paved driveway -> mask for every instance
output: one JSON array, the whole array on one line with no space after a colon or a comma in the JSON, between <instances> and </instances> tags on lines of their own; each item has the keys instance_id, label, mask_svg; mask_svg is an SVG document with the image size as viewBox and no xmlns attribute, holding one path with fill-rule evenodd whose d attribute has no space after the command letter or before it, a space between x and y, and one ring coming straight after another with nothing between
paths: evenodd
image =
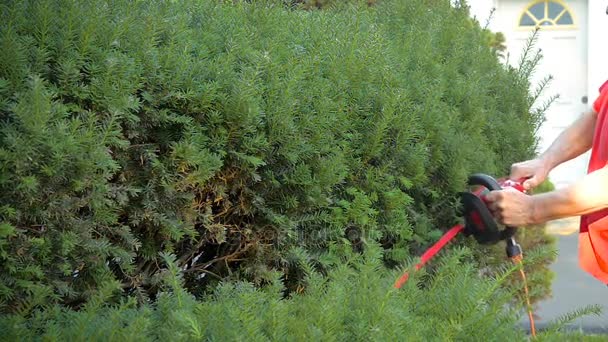
<instances>
[{"instance_id":1,"label":"paved driveway","mask_svg":"<svg viewBox=\"0 0 608 342\"><path fill-rule=\"evenodd\" d=\"M575 321L570 327L574 329L589 332L599 332L608 333L608 287L580 269L578 265L578 220L564 220L553 222L547 226L547 231L558 238L557 244L558 252L557 261L550 267L555 273L555 278L552 286L553 298L541 302L535 313L539 317L536 321L536 325L541 328L554 319L563 315L590 304L597 304L603 306L603 312L601 316L586 316ZM527 325L527 317L522 323Z\"/></svg>"}]
</instances>

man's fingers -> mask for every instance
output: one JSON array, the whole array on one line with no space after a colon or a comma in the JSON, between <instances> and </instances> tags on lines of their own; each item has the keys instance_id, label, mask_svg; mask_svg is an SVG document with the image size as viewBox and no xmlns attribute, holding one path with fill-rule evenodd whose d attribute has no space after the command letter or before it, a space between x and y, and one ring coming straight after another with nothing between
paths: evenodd
<instances>
[{"instance_id":1,"label":"man's fingers","mask_svg":"<svg viewBox=\"0 0 608 342\"><path fill-rule=\"evenodd\" d=\"M505 219L503 214L504 210L502 203L498 202L491 202L493 203L488 203L487 207L492 215L496 220L498 222L502 224L504 224L504 219Z\"/></svg>"},{"instance_id":2,"label":"man's fingers","mask_svg":"<svg viewBox=\"0 0 608 342\"><path fill-rule=\"evenodd\" d=\"M492 202L496 201L497 191L491 191L484 196L483 197L484 201L488 202Z\"/></svg>"},{"instance_id":3,"label":"man's fingers","mask_svg":"<svg viewBox=\"0 0 608 342\"><path fill-rule=\"evenodd\" d=\"M507 226L509 225L509 221L508 223L505 218L501 215L500 214L496 216L496 221L501 224Z\"/></svg>"},{"instance_id":4,"label":"man's fingers","mask_svg":"<svg viewBox=\"0 0 608 342\"><path fill-rule=\"evenodd\" d=\"M495 202L500 200L504 197L503 192L505 190L493 190L495 191L490 191L484 198L486 202Z\"/></svg>"},{"instance_id":5,"label":"man's fingers","mask_svg":"<svg viewBox=\"0 0 608 342\"><path fill-rule=\"evenodd\" d=\"M488 206L488 208L490 211L492 215L498 222L502 223L502 222L504 218L503 214L503 210L499 207L496 205L492 205L494 206Z\"/></svg>"},{"instance_id":6,"label":"man's fingers","mask_svg":"<svg viewBox=\"0 0 608 342\"><path fill-rule=\"evenodd\" d=\"M493 214L498 212L502 210L502 204L503 204L501 200L503 197L502 191L492 191L486 195L484 199L486 204L488 208Z\"/></svg>"},{"instance_id":7,"label":"man's fingers","mask_svg":"<svg viewBox=\"0 0 608 342\"><path fill-rule=\"evenodd\" d=\"M510 178L512 180L518 180L518 179L531 177L533 172L530 168L523 166L519 163L517 164L512 165L511 169Z\"/></svg>"},{"instance_id":8,"label":"man's fingers","mask_svg":"<svg viewBox=\"0 0 608 342\"><path fill-rule=\"evenodd\" d=\"M538 180L537 176L534 176L530 178L523 183L524 189L529 190L537 186L538 184Z\"/></svg>"},{"instance_id":9,"label":"man's fingers","mask_svg":"<svg viewBox=\"0 0 608 342\"><path fill-rule=\"evenodd\" d=\"M534 159L519 163L516 163L511 166L511 173L509 177L512 181L523 182L524 189L529 190L534 188L538 186L543 181L546 176L547 167L545 163L539 159Z\"/></svg>"}]
</instances>

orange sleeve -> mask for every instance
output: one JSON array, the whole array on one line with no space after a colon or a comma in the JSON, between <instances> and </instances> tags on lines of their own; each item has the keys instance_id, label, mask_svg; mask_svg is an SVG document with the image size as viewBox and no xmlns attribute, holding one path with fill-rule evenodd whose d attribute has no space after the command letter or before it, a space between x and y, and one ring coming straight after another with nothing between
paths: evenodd
<instances>
[{"instance_id":1,"label":"orange sleeve","mask_svg":"<svg viewBox=\"0 0 608 342\"><path fill-rule=\"evenodd\" d=\"M602 107L608 104L608 82L607 80L600 88L600 94L594 103L593 108L596 113L598 113L601 111Z\"/></svg>"}]
</instances>

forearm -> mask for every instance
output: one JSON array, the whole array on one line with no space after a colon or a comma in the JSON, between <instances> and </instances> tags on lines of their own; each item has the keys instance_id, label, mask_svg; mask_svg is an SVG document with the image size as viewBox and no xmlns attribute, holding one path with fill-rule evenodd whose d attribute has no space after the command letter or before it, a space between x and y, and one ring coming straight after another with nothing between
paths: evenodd
<instances>
[{"instance_id":1,"label":"forearm","mask_svg":"<svg viewBox=\"0 0 608 342\"><path fill-rule=\"evenodd\" d=\"M608 208L608 167L604 167L583 177L581 180L565 188L546 193L531 196L532 198L533 213L532 215L534 223L541 223L557 219L573 216L578 216L594 212L603 209Z\"/></svg>"},{"instance_id":2,"label":"forearm","mask_svg":"<svg viewBox=\"0 0 608 342\"><path fill-rule=\"evenodd\" d=\"M597 113L592 111L584 114L558 136L558 137L547 150L540 157L547 165L550 170L564 162L572 159L580 155L590 149L592 144L596 121Z\"/></svg>"}]
</instances>

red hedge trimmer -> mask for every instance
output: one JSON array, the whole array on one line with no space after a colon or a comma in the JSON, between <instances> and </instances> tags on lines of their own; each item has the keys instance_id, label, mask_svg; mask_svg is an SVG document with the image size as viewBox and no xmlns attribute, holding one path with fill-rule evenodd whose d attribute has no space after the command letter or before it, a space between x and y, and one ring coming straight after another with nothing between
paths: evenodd
<instances>
[{"instance_id":1,"label":"red hedge trimmer","mask_svg":"<svg viewBox=\"0 0 608 342\"><path fill-rule=\"evenodd\" d=\"M460 233L474 237L478 243L486 245L495 244L501 241L506 241L506 254L514 262L521 264L523 259L521 246L513 239L517 228L508 226L501 229L485 203L485 195L491 191L512 188L525 193L522 183L506 179L496 180L490 176L483 174L474 174L468 178L469 191L460 193L461 197L462 213L465 223L456 225L450 229L430 248L421 256L421 261L415 265L415 270L419 270L427 262L437 254L443 247ZM522 267L520 271L524 285L530 323L531 333L535 337L535 328L527 287L525 274ZM398 289L410 278L407 271L395 282L394 287Z\"/></svg>"}]
</instances>

